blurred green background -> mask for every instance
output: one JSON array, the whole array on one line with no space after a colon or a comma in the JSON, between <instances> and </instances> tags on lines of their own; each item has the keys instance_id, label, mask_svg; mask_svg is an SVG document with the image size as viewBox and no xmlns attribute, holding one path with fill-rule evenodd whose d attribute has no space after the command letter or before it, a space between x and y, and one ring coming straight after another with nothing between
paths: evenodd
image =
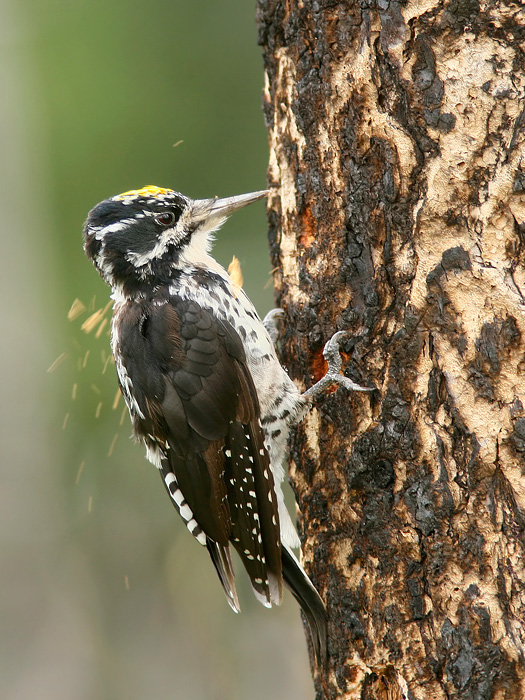
<instances>
[{"instance_id":1,"label":"blurred green background","mask_svg":"<svg viewBox=\"0 0 525 700\"><path fill-rule=\"evenodd\" d=\"M242 615L231 613L205 551L189 536L168 500L156 471L130 439L130 419L112 406L117 384L111 364L103 374L110 343L105 329L99 338L81 331L82 321L107 302L110 294L82 252L81 227L88 210L102 198L148 184L172 187L194 197L225 196L264 188L267 159L267 141L260 104L264 70L256 36L254 3L243 0L188 2L177 0L123 1L3 0L0 4L0 191L2 270L0 537L0 697L4 700L129 700L170 698L225 700L292 700L313 697L299 608L288 594L281 609L265 610L256 602L243 576L240 588ZM234 252L242 262L246 288L262 314L272 306L264 204L237 213L220 233L215 250L218 260L226 266ZM74 321L67 321L67 313L76 297L89 308Z\"/></svg>"}]
</instances>

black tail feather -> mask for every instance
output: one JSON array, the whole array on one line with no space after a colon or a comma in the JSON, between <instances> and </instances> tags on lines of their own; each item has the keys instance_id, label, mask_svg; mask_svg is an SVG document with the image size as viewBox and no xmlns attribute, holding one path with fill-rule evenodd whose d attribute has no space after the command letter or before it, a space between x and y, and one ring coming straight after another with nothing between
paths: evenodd
<instances>
[{"instance_id":1,"label":"black tail feather","mask_svg":"<svg viewBox=\"0 0 525 700\"><path fill-rule=\"evenodd\" d=\"M230 606L236 613L240 612L240 606L235 584L235 577L229 546L224 547L207 537L206 544L207 548L220 580Z\"/></svg>"},{"instance_id":2,"label":"black tail feather","mask_svg":"<svg viewBox=\"0 0 525 700\"><path fill-rule=\"evenodd\" d=\"M312 642L318 664L324 668L327 663L327 612L322 599L293 553L283 546L282 551L283 579L285 583L300 605L307 620L311 633Z\"/></svg>"}]
</instances>

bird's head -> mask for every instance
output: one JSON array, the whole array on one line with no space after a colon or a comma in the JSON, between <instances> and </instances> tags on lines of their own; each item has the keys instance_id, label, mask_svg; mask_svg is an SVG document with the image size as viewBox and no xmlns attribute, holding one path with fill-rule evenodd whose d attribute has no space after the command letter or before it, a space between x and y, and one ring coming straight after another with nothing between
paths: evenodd
<instances>
[{"instance_id":1,"label":"bird's head","mask_svg":"<svg viewBox=\"0 0 525 700\"><path fill-rule=\"evenodd\" d=\"M266 196L267 190L226 198L193 200L175 191L154 186L148 186L141 189L129 191L115 196L96 205L89 213L83 229L85 250L106 282L115 289L119 289L126 293L138 292L146 285L155 286L169 280L177 269L205 267L212 261L209 254L214 232L220 227L231 213Z\"/></svg>"}]
</instances>

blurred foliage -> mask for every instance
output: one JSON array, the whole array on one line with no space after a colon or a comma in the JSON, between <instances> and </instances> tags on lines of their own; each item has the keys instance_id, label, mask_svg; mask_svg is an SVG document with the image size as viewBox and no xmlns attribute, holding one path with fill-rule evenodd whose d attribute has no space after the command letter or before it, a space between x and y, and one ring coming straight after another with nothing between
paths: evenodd
<instances>
[{"instance_id":1,"label":"blurred foliage","mask_svg":"<svg viewBox=\"0 0 525 700\"><path fill-rule=\"evenodd\" d=\"M2 242L5 265L1 279L3 336L0 359L2 388L0 499L0 547L2 554L0 617L0 696L4 699L111 700L167 697L191 699L303 699L311 696L305 645L297 607L288 595L282 610L266 611L255 600L238 565L243 615L235 616L227 605L206 552L189 536L168 500L154 468L145 461L142 448L129 441L130 425L122 403L115 409L116 378L109 356L108 327L86 334L80 327L90 313L106 305L110 293L82 252L81 225L92 205L113 194L148 184L172 187L194 197L225 196L264 188L268 146L260 107L263 71L256 35L254 4L240 0L192 3L179 0L124 1L78 0L8 0L0 6L0 78L5 111L0 117ZM247 292L264 314L272 305L264 207L261 203L236 214L218 235L214 254L225 267L234 253L241 260ZM76 297L88 307L78 318L68 322L67 313Z\"/></svg>"}]
</instances>

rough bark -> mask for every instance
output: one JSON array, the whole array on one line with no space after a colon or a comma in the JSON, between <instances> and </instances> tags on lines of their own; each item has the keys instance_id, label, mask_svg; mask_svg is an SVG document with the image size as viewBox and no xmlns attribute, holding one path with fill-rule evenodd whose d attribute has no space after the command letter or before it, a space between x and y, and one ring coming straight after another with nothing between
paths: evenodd
<instances>
[{"instance_id":1,"label":"rough bark","mask_svg":"<svg viewBox=\"0 0 525 700\"><path fill-rule=\"evenodd\" d=\"M476 0L344 2L289 0L258 0L258 22L266 69L264 105L270 143L270 239L278 302L288 318L281 339L282 360L295 380L306 388L323 374L322 344L339 328L352 331L345 348L347 376L378 389L371 395L334 392L323 397L291 438L292 479L301 512L305 562L328 607L330 619L330 670L314 673L318 698L517 699L524 698L525 588L525 267L525 73L525 13L520 3Z\"/></svg>"}]
</instances>

